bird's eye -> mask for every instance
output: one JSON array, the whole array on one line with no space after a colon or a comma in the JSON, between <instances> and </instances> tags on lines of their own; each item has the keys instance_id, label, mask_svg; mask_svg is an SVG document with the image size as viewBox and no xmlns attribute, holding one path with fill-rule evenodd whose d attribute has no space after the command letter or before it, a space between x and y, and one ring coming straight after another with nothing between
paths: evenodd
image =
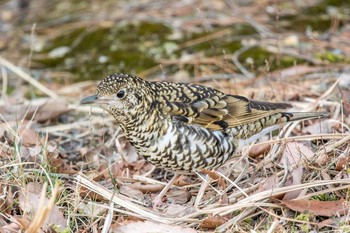
<instances>
[{"instance_id":1,"label":"bird's eye","mask_svg":"<svg viewBox=\"0 0 350 233\"><path fill-rule=\"evenodd\" d=\"M117 97L121 99L125 97L126 95L126 94L125 90L119 90L117 94L116 95Z\"/></svg>"}]
</instances>

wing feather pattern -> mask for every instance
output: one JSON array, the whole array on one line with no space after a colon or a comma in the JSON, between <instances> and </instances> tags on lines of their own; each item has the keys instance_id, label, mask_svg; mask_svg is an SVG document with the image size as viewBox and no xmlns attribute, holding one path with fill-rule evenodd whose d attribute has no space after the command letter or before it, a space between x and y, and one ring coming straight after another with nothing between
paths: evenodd
<instances>
[{"instance_id":1,"label":"wing feather pattern","mask_svg":"<svg viewBox=\"0 0 350 233\"><path fill-rule=\"evenodd\" d=\"M179 83L176 88L181 91L181 95L170 96L166 99L166 103L163 109L164 112L170 115L175 119L183 121L192 124L197 124L213 130L219 130L233 127L244 124L248 124L262 118L280 112L293 106L287 103L275 103L252 100L242 96L236 95L227 95L214 89L192 84L183 84ZM179 96L183 95L186 101L180 102Z\"/></svg>"}]
</instances>

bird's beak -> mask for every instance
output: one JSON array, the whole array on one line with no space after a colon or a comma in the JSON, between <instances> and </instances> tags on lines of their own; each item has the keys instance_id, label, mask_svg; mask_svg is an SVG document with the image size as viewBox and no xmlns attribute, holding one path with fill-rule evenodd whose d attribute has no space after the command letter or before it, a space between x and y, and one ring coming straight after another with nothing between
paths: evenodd
<instances>
[{"instance_id":1,"label":"bird's beak","mask_svg":"<svg viewBox=\"0 0 350 233\"><path fill-rule=\"evenodd\" d=\"M97 95L91 95L93 96L89 96L84 98L80 101L80 104L93 104L98 102L98 99Z\"/></svg>"}]
</instances>

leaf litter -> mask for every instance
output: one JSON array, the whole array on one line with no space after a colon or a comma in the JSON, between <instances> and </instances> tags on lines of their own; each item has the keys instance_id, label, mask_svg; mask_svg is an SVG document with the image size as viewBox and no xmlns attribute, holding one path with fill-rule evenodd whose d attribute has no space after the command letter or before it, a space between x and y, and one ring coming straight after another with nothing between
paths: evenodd
<instances>
[{"instance_id":1,"label":"leaf litter","mask_svg":"<svg viewBox=\"0 0 350 233\"><path fill-rule=\"evenodd\" d=\"M269 16L256 17L254 10L265 9L268 5L263 0L254 7L239 7L235 9L255 16L255 22L246 21L260 30L261 36L250 43L256 43L273 53L277 48L295 58L303 58L310 63L295 64L291 67L270 71L268 66L276 61L267 61L264 67L251 67L255 78L239 78L239 56L237 68L229 63L239 54L224 54L220 56L206 58L203 53L189 54L185 49L204 42L211 42L230 33L228 29L193 40L189 39L178 47L183 54L179 59L164 59L159 61L160 66L143 72L142 76L151 79L161 79L159 73L168 72L166 79L193 82L215 87L228 93L244 95L248 97L272 101L286 100L292 103L298 111L323 111L331 113L330 119L310 121L283 127L277 137L265 136L215 172L209 171L198 175L182 175L166 195L164 209L156 211L150 207L151 200L171 178L172 174L155 168L137 154L117 127L113 120L96 108L87 108L77 105L79 98L93 93L96 83L88 81L61 84L39 83L24 70L1 58L0 64L8 73L10 85L17 85L13 92L7 96L1 95L0 110L0 232L21 231L34 232L48 230L61 232L69 226L78 233L88 230L118 232L164 232L235 231L243 232L282 229L286 231L302 229L303 223L298 218L307 215L310 223L322 229L340 229L348 220L349 159L350 89L347 64L330 64L311 55L326 48L325 41L318 43L303 36L286 35L282 39L264 26ZM184 11L193 12L186 3L180 1L179 5L165 2L164 12L159 12L146 4L140 16L151 13L160 20L166 16L177 16L179 34L197 31L203 24L203 16L189 22ZM242 17L222 13L228 5L220 1L207 8L199 4L202 13L210 13L210 9L218 13L219 20L214 15L205 19L207 26L228 25L242 21ZM25 93L33 93L32 87L36 88L41 95L30 98ZM60 72L48 71L45 75L63 77ZM56 29L40 28L42 34L47 30L60 34ZM301 45L308 46L308 54L299 50ZM186 65L194 68L193 75L184 69ZM44 213L45 221L38 220L37 213ZM12 61L16 61L16 54L6 54ZM113 221L109 226L104 226L108 217ZM234 76L220 79L220 73ZM348 38L343 31L337 39ZM0 35L0 42L8 44L10 40L4 40ZM18 82L17 77L22 78L26 83ZM56 197L54 185L59 186ZM329 40L329 45L335 46L334 41ZM249 47L246 40L241 45ZM297 217L291 217L291 210ZM179 72L169 72L175 68ZM44 183L50 184L46 190ZM202 186L203 179L208 183ZM119 11L112 14L124 14Z\"/></svg>"}]
</instances>

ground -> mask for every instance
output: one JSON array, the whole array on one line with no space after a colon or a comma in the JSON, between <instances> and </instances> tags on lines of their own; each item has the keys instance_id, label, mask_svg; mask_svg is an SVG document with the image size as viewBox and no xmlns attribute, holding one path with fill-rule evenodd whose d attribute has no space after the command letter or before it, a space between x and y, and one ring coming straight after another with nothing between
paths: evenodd
<instances>
[{"instance_id":1,"label":"ground","mask_svg":"<svg viewBox=\"0 0 350 233\"><path fill-rule=\"evenodd\" d=\"M0 232L180 232L310 232L314 231L349 232L349 176L350 72L349 67L350 15L347 1L313 0L303 1L207 1L191 0L169 1L113 1L1 0L0 5L0 75L1 87L0 110ZM316 111L330 113L329 118L304 121L284 126L279 130L261 138L232 157L228 163L216 170L181 176L165 197L162 208L153 210L151 202L174 174L155 167L137 155L112 118L97 107L79 106L79 100L94 93L99 80L114 72L124 72L136 74L147 80L191 82L213 87L225 92L260 100L292 103L296 111Z\"/></svg>"}]
</instances>

